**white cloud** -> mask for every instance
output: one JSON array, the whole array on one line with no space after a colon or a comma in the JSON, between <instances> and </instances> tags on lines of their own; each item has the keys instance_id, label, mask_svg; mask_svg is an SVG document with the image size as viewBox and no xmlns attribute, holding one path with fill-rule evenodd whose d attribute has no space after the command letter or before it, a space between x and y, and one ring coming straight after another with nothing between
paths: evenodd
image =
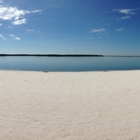
<instances>
[{"instance_id":1,"label":"white cloud","mask_svg":"<svg viewBox=\"0 0 140 140\"><path fill-rule=\"evenodd\" d=\"M95 29L90 32L93 33L102 32L106 30L107 29L101 28L99 29Z\"/></svg>"},{"instance_id":2,"label":"white cloud","mask_svg":"<svg viewBox=\"0 0 140 140\"><path fill-rule=\"evenodd\" d=\"M119 20L123 20L131 18L131 16L124 16L122 17L118 17L115 19Z\"/></svg>"},{"instance_id":3,"label":"white cloud","mask_svg":"<svg viewBox=\"0 0 140 140\"><path fill-rule=\"evenodd\" d=\"M122 20L131 18L131 16L125 16L120 18L122 19Z\"/></svg>"},{"instance_id":4,"label":"white cloud","mask_svg":"<svg viewBox=\"0 0 140 140\"><path fill-rule=\"evenodd\" d=\"M126 28L120 28L115 30L118 32L120 32Z\"/></svg>"},{"instance_id":5,"label":"white cloud","mask_svg":"<svg viewBox=\"0 0 140 140\"><path fill-rule=\"evenodd\" d=\"M26 20L24 16L28 14L41 12L41 10L37 10L31 11L21 10L16 7L7 7L0 5L0 19L5 20L13 21L12 22L12 24L15 25L25 24L26 22Z\"/></svg>"},{"instance_id":6,"label":"white cloud","mask_svg":"<svg viewBox=\"0 0 140 140\"><path fill-rule=\"evenodd\" d=\"M15 37L15 40L20 40L20 38L19 37Z\"/></svg>"},{"instance_id":7,"label":"white cloud","mask_svg":"<svg viewBox=\"0 0 140 140\"><path fill-rule=\"evenodd\" d=\"M28 14L33 13L37 13L42 11L40 10L35 10L33 11L24 11Z\"/></svg>"},{"instance_id":8,"label":"white cloud","mask_svg":"<svg viewBox=\"0 0 140 140\"><path fill-rule=\"evenodd\" d=\"M0 27L1 26L4 24L0 23Z\"/></svg>"},{"instance_id":9,"label":"white cloud","mask_svg":"<svg viewBox=\"0 0 140 140\"><path fill-rule=\"evenodd\" d=\"M113 10L116 11L120 13L130 15L134 15L136 10L139 10L137 8L135 9L117 9Z\"/></svg>"},{"instance_id":10,"label":"white cloud","mask_svg":"<svg viewBox=\"0 0 140 140\"><path fill-rule=\"evenodd\" d=\"M134 11L139 10L139 8L135 8L133 9L115 9L112 11L118 12L118 13L126 15L127 16L124 16L120 18L116 18L116 19L121 20L123 20L131 18L131 16L136 14L136 12Z\"/></svg>"},{"instance_id":11,"label":"white cloud","mask_svg":"<svg viewBox=\"0 0 140 140\"><path fill-rule=\"evenodd\" d=\"M3 37L4 36L0 34L0 38L4 40L6 39Z\"/></svg>"},{"instance_id":12,"label":"white cloud","mask_svg":"<svg viewBox=\"0 0 140 140\"><path fill-rule=\"evenodd\" d=\"M27 29L28 32L33 32L35 30L31 29Z\"/></svg>"},{"instance_id":13,"label":"white cloud","mask_svg":"<svg viewBox=\"0 0 140 140\"><path fill-rule=\"evenodd\" d=\"M0 0L0 3L3 3L3 0Z\"/></svg>"},{"instance_id":14,"label":"white cloud","mask_svg":"<svg viewBox=\"0 0 140 140\"><path fill-rule=\"evenodd\" d=\"M14 20L16 20L20 18L20 16L25 15L25 14L23 10L19 10L15 7L4 7L0 6L0 18L3 20L12 20L14 17Z\"/></svg>"},{"instance_id":15,"label":"white cloud","mask_svg":"<svg viewBox=\"0 0 140 140\"><path fill-rule=\"evenodd\" d=\"M20 20L16 20L12 22L13 25L17 25L26 24L26 19L22 19Z\"/></svg>"},{"instance_id":16,"label":"white cloud","mask_svg":"<svg viewBox=\"0 0 140 140\"><path fill-rule=\"evenodd\" d=\"M134 15L135 13L134 14L135 9L122 9L118 11L120 12L119 13L129 14L130 15Z\"/></svg>"},{"instance_id":17,"label":"white cloud","mask_svg":"<svg viewBox=\"0 0 140 140\"><path fill-rule=\"evenodd\" d=\"M15 36L14 34L10 34L9 36L14 38L16 40L20 40L20 38Z\"/></svg>"}]
</instances>

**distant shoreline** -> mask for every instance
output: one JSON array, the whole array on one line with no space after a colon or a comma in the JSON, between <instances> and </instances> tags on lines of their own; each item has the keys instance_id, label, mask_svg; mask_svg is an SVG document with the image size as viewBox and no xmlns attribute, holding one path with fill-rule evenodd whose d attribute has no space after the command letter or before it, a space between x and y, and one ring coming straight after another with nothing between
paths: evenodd
<instances>
[{"instance_id":1,"label":"distant shoreline","mask_svg":"<svg viewBox=\"0 0 140 140\"><path fill-rule=\"evenodd\" d=\"M140 56L136 55L138 56L124 55L103 55L89 54L0 54L0 57L13 56L29 56L44 57L140 57Z\"/></svg>"},{"instance_id":2,"label":"distant shoreline","mask_svg":"<svg viewBox=\"0 0 140 140\"><path fill-rule=\"evenodd\" d=\"M99 55L87 54L0 54L0 56L31 56L44 57L103 57L103 55Z\"/></svg>"}]
</instances>

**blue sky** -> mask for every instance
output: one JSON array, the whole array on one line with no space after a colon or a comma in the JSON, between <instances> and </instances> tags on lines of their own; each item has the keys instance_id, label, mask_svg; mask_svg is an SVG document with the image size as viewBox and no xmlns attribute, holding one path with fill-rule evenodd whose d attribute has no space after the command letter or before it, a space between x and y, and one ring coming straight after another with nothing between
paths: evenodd
<instances>
[{"instance_id":1,"label":"blue sky","mask_svg":"<svg viewBox=\"0 0 140 140\"><path fill-rule=\"evenodd\" d=\"M69 54L102 54L109 55L107 54L120 55L140 55L140 0L120 0L122 1L114 0L49 0L20 0L16 1L6 0L0 0L0 53L33 53L48 54L52 53Z\"/></svg>"}]
</instances>

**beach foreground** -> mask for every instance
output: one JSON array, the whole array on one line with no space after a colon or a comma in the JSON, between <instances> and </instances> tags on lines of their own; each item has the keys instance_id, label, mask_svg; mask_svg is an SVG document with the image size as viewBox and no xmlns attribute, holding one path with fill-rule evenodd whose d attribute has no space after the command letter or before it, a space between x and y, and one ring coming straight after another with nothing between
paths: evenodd
<instances>
[{"instance_id":1,"label":"beach foreground","mask_svg":"<svg viewBox=\"0 0 140 140\"><path fill-rule=\"evenodd\" d=\"M11 71L0 71L0 140L139 140L140 138L140 71L123 71L101 72L33 72Z\"/></svg>"}]
</instances>

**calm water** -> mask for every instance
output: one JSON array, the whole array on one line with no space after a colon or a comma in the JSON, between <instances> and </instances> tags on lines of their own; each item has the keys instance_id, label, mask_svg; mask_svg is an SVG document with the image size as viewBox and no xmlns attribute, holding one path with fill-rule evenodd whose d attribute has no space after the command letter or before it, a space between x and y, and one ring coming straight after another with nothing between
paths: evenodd
<instances>
[{"instance_id":1,"label":"calm water","mask_svg":"<svg viewBox=\"0 0 140 140\"><path fill-rule=\"evenodd\" d=\"M140 57L0 57L0 69L3 70L20 70L39 71L99 71L118 70L140 70Z\"/></svg>"}]
</instances>

